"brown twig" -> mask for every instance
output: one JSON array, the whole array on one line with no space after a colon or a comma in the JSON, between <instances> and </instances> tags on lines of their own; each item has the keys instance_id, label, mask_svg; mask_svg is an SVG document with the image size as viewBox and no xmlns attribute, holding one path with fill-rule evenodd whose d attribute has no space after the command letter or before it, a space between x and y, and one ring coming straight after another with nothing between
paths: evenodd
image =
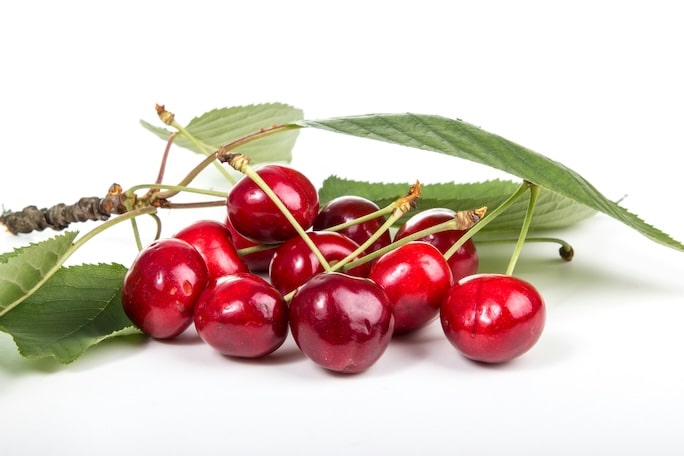
<instances>
[{"instance_id":1,"label":"brown twig","mask_svg":"<svg viewBox=\"0 0 684 456\"><path fill-rule=\"evenodd\" d=\"M11 234L29 233L35 231L41 231L49 228L60 231L66 228L72 223L90 221L103 221L108 220L112 214L122 214L128 211L126 203L127 195L122 191L122 187L118 184L113 184L104 198L96 197L86 197L79 199L76 203L69 205L62 203L46 208L39 209L35 206L27 206L23 210L14 212L10 211L3 212L0 216L0 224L4 225Z\"/></svg>"}]
</instances>

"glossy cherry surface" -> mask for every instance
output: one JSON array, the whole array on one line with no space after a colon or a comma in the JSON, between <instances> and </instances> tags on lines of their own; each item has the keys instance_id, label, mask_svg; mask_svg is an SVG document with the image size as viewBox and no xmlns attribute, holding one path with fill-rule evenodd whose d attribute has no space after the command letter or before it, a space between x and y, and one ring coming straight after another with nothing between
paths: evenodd
<instances>
[{"instance_id":1,"label":"glossy cherry surface","mask_svg":"<svg viewBox=\"0 0 684 456\"><path fill-rule=\"evenodd\" d=\"M461 280L451 288L441 308L440 315L441 325L446 336L453 346L466 357L476 361L491 363L499 363L511 360L521 355L534 346L540 337L544 328L546 311L543 299L536 289L528 282L516 277L497 274L478 274Z\"/></svg>"},{"instance_id":2,"label":"glossy cherry surface","mask_svg":"<svg viewBox=\"0 0 684 456\"><path fill-rule=\"evenodd\" d=\"M173 238L156 240L140 252L125 275L122 290L122 303L124 311L133 323L145 333L154 338L165 339L176 337L192 324L194 305L205 287L208 279L208 273L203 259L197 250L184 240Z\"/></svg>"},{"instance_id":3,"label":"glossy cherry surface","mask_svg":"<svg viewBox=\"0 0 684 456\"><path fill-rule=\"evenodd\" d=\"M273 246L267 249L241 255L242 260L246 264L249 271L255 273L267 272L272 258L276 249L281 244L274 244ZM225 225L231 233L233 245L238 251L246 248L263 245L257 242L255 242L245 237L235 229L231 222L229 217L226 217Z\"/></svg>"},{"instance_id":4,"label":"glossy cherry surface","mask_svg":"<svg viewBox=\"0 0 684 456\"><path fill-rule=\"evenodd\" d=\"M379 210L377 204L366 198L353 195L345 195L331 200L322 207L313 224L313 229L318 231L342 224L373 213ZM368 221L352 225L337 231L345 235L360 245L367 241L385 222L386 218L381 216ZM390 231L385 231L365 252L370 253L388 245L392 242Z\"/></svg>"},{"instance_id":5,"label":"glossy cherry surface","mask_svg":"<svg viewBox=\"0 0 684 456\"><path fill-rule=\"evenodd\" d=\"M208 344L222 354L235 357L256 358L270 354L283 344L288 334L288 307L281 294L261 277L251 273L237 273L232 275L223 277L210 284L200 296L195 307L194 318L195 327L200 337Z\"/></svg>"},{"instance_id":6,"label":"glossy cherry surface","mask_svg":"<svg viewBox=\"0 0 684 456\"><path fill-rule=\"evenodd\" d=\"M297 290L290 303L290 327L294 340L303 353L318 365L330 370L341 373L359 373L371 367L387 349L393 332L394 320L390 304L385 293L381 287L369 279L356 277L340 273L323 273L315 276Z\"/></svg>"},{"instance_id":7,"label":"glossy cherry surface","mask_svg":"<svg viewBox=\"0 0 684 456\"><path fill-rule=\"evenodd\" d=\"M269 197L258 186L251 178L244 175L231 189L227 197L227 206L228 216L235 229L247 238L260 243L275 243L282 242L296 235L296 230ZM302 228L307 229L311 227L319 209L319 201L317 191L309 179L300 172L287 166L271 164L261 167L256 172L280 199L289 210Z\"/></svg>"},{"instance_id":8,"label":"glossy cherry surface","mask_svg":"<svg viewBox=\"0 0 684 456\"><path fill-rule=\"evenodd\" d=\"M301 237L297 236L284 243L276 250L271 263L269 273L271 284L284 295L294 290L318 273L323 272L324 268L316 256ZM329 263L333 264L345 258L360 246L347 237L337 232L321 231L307 233L311 239L321 252L323 256ZM345 272L348 274L366 278L370 270L370 263L364 263Z\"/></svg>"},{"instance_id":9,"label":"glossy cherry surface","mask_svg":"<svg viewBox=\"0 0 684 456\"><path fill-rule=\"evenodd\" d=\"M382 255L373 265L368 277L384 289L392 306L395 322L394 334L404 334L421 328L437 318L441 305L453 283L451 269L442 254L434 245L421 241L412 241Z\"/></svg>"},{"instance_id":10,"label":"glossy cherry surface","mask_svg":"<svg viewBox=\"0 0 684 456\"><path fill-rule=\"evenodd\" d=\"M456 212L447 208L430 208L417 213L410 217L397 231L395 235L395 241L422 230L454 218ZM447 260L451 268L454 281L458 281L462 278L476 273L479 266L479 260L475 244L470 238ZM465 231L457 230L447 230L425 236L419 239L432 244L444 253L457 241L462 237Z\"/></svg>"},{"instance_id":11,"label":"glossy cherry surface","mask_svg":"<svg viewBox=\"0 0 684 456\"><path fill-rule=\"evenodd\" d=\"M247 266L238 254L233 242L231 233L225 224L214 220L201 220L191 224L177 232L173 237L184 240L193 246L200 254L204 260L209 273L209 277L213 279L238 272L248 272Z\"/></svg>"}]
</instances>

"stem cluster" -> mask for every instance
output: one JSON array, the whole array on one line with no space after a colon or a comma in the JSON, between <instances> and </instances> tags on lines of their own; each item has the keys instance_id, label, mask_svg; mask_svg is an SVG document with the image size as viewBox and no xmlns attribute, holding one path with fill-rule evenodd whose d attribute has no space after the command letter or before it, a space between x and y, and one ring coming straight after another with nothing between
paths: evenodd
<instances>
[{"instance_id":1,"label":"stem cluster","mask_svg":"<svg viewBox=\"0 0 684 456\"><path fill-rule=\"evenodd\" d=\"M208 166L225 163L252 179L268 196L288 220L316 256L326 271L344 271L373 260L405 243L445 230L467 230L465 234L444 253L445 258L449 258L470 239L510 206L529 189L530 193L528 208L506 271L507 276L513 274L525 242L557 242L561 244L559 251L562 258L569 261L574 253L571 246L561 240L550 238L527 238L540 187L525 180L516 191L498 207L488 212L487 207L458 212L454 219L431 227L406 237L372 253L361 256L364 251L405 214L414 208L421 195L421 187L419 181L411 186L406 194L378 211L328 229L335 231L376 218L388 216L387 220L376 233L346 258L333 264L328 262L303 228L250 164L250 158L233 150L253 141L298 127L290 125L274 125L254 132L225 145L214 147L197 139L175 120L175 116L162 105L156 105L157 113L162 122L177 129L168 138L155 183L134 186L125 191L117 184L111 185L105 197L83 198L73 205L58 204L50 208L39 209L32 205L19 212L5 212L0 215L0 221L13 234L23 233L50 228L58 230L64 229L71 223L89 220L106 221L113 215L126 215L114 221L109 221L82 238L75 248L110 225L126 219L131 220L138 246L142 248L135 218L140 215L150 215L156 218L156 208L182 208L219 206L225 204L226 192L190 187L191 182ZM206 157L192 169L175 186L162 183L170 149L177 136L185 136L200 149L205 151ZM170 199L182 192L214 197L218 200L188 203L174 203ZM230 181L235 181L224 168L220 167ZM257 251L261 247L255 246L242 253ZM142 196L135 193L141 190L147 190ZM158 237L160 223L157 217ZM494 240L490 242L502 242L505 240Z\"/></svg>"}]
</instances>

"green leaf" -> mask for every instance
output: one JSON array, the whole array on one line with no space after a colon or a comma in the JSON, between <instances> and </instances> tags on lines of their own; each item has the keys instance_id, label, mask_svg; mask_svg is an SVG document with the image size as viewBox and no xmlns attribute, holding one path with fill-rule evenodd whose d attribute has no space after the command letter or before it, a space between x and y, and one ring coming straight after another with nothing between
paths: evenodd
<instances>
[{"instance_id":1,"label":"green leaf","mask_svg":"<svg viewBox=\"0 0 684 456\"><path fill-rule=\"evenodd\" d=\"M442 153L490 166L526 180L616 219L654 241L684 252L684 245L601 194L595 187L576 172L553 160L504 138L462 121L431 115L409 114L381 114L300 121L295 124L304 127L311 127Z\"/></svg>"},{"instance_id":2,"label":"green leaf","mask_svg":"<svg viewBox=\"0 0 684 456\"><path fill-rule=\"evenodd\" d=\"M220 146L255 132L262 128L270 127L275 124L285 124L299 120L303 118L303 112L299 109L280 103L268 103L217 109L213 110L191 120L184 129L203 144L198 145L185 136L180 134L175 140L174 144L205 155L212 153ZM295 129L290 131L266 137L240 147L236 150L248 156L253 163L272 162L289 162L291 158L291 151L294 145L299 131ZM141 120L141 124L147 129L162 139L167 140L172 131L164 128L158 127Z\"/></svg>"},{"instance_id":3,"label":"green leaf","mask_svg":"<svg viewBox=\"0 0 684 456\"><path fill-rule=\"evenodd\" d=\"M123 311L120 293L126 268L120 265L97 264L61 268L41 287L19 306L0 318L0 329L12 335L22 355L28 358L53 357L64 364L69 363L81 356L88 348L106 339L117 336L140 333L132 324Z\"/></svg>"},{"instance_id":4,"label":"green leaf","mask_svg":"<svg viewBox=\"0 0 684 456\"><path fill-rule=\"evenodd\" d=\"M417 209L422 210L439 207L449 208L455 211L475 209L485 205L491 210L503 203L521 184L512 181L492 180L478 183L451 183L421 184L422 195L417 202ZM530 230L539 231L562 228L572 225L595 215L597 211L554 192L543 189L540 192ZM370 199L381 207L385 207L398 198L406 194L409 188L410 183L370 183L331 176L325 179L318 192L322 205L336 197L352 194ZM527 198L521 198L484 228L482 232L493 231L518 232L526 214L528 202ZM401 224L415 212L411 211L402 217L396 224Z\"/></svg>"},{"instance_id":5,"label":"green leaf","mask_svg":"<svg viewBox=\"0 0 684 456\"><path fill-rule=\"evenodd\" d=\"M39 288L61 265L78 232L66 232L38 243L31 244L0 256L0 316L5 314L19 304Z\"/></svg>"}]
</instances>

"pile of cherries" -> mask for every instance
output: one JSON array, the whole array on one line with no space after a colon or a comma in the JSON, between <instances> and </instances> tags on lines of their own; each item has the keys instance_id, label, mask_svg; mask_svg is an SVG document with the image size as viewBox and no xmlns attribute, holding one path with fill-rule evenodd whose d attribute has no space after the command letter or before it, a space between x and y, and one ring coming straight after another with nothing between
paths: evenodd
<instances>
[{"instance_id":1,"label":"pile of cherries","mask_svg":"<svg viewBox=\"0 0 684 456\"><path fill-rule=\"evenodd\" d=\"M289 217L253 179L245 175L228 193L226 220L200 220L169 237L156 240L141 251L125 275L122 291L122 306L133 323L152 338L169 339L178 336L193 324L202 340L225 356L256 359L277 351L291 332L297 346L308 358L324 368L341 373L357 373L366 370L382 356L393 337L414 332L439 319L447 340L464 356L478 362L495 363L506 362L528 351L538 341L545 323L544 300L531 284L514 276L499 274L478 274L478 255L471 238L447 259L444 254L466 232L462 230L442 230L411 240L401 240L456 216L450 209L430 209L415 213L393 234L381 230L387 219L382 215L354 223L358 219L380 210L371 200L352 195L339 197L320 207L317 191L308 178L291 167L269 163L255 171L289 211ZM379 229L382 234L362 253L350 258ZM291 218L307 233L307 237L298 232ZM340 262L350 265L337 269L330 267ZM364 257L380 250L375 256Z\"/></svg>"}]
</instances>

